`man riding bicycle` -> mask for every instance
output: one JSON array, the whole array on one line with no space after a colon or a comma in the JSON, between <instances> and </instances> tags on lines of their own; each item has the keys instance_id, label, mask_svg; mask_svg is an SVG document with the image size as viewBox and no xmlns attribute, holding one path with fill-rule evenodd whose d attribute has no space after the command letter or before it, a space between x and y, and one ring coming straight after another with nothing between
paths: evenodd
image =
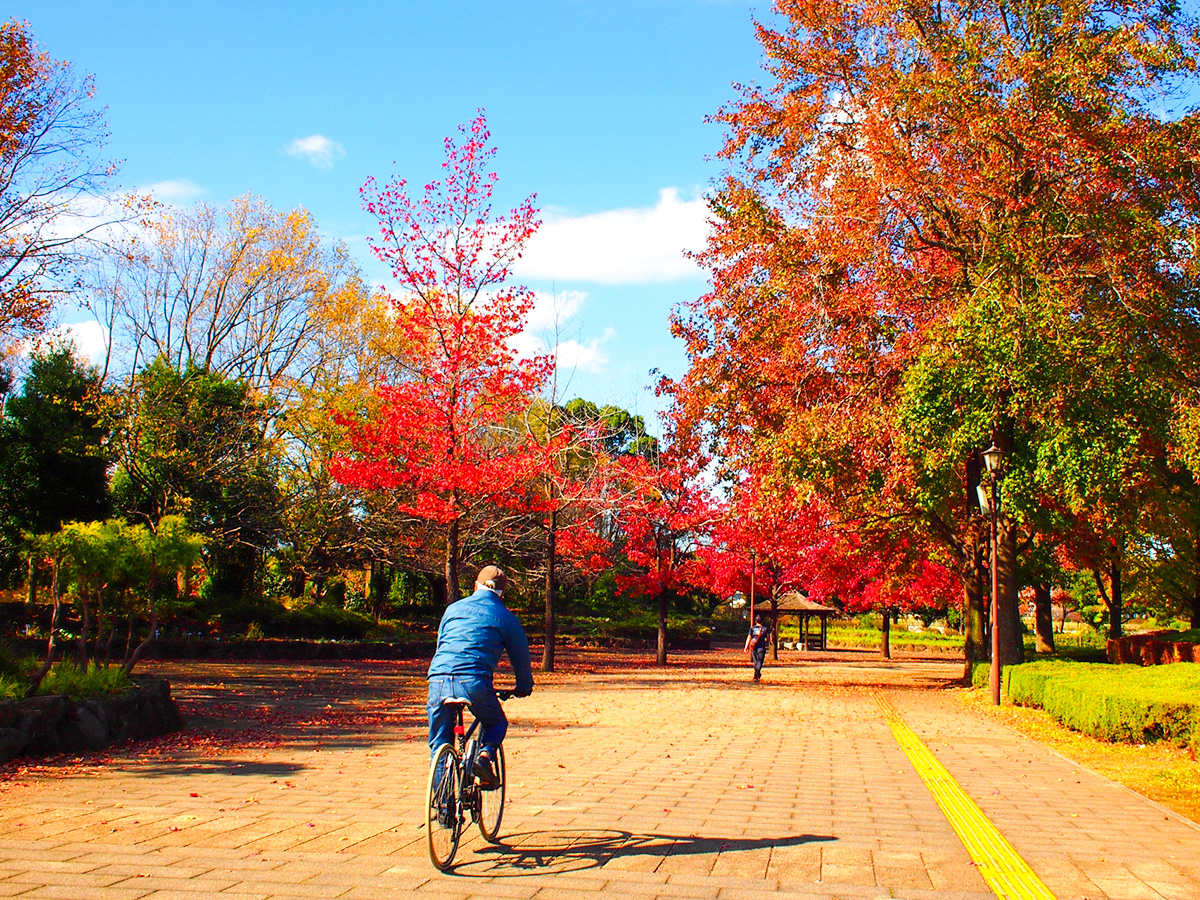
<instances>
[{"instance_id":1,"label":"man riding bicycle","mask_svg":"<svg viewBox=\"0 0 1200 900\"><path fill-rule=\"evenodd\" d=\"M516 678L515 697L526 697L532 693L533 679L527 638L518 618L500 602L508 581L502 569L490 564L479 571L472 595L449 605L441 620L436 651L428 672L429 747L434 754L441 745L453 742L456 709L442 701L451 698L466 698L482 730L482 748L475 763L475 774L485 788L499 782L493 762L507 731L508 722L493 685L493 675L503 653L507 653Z\"/></svg>"}]
</instances>

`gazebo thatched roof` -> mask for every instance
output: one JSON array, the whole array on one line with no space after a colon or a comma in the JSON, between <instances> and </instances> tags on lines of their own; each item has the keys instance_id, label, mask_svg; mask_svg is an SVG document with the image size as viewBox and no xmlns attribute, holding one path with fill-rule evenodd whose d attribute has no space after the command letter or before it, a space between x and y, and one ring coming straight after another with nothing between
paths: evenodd
<instances>
[{"instance_id":1,"label":"gazebo thatched roof","mask_svg":"<svg viewBox=\"0 0 1200 900\"><path fill-rule=\"evenodd\" d=\"M788 591L778 597L775 606L776 611L781 614L810 614L824 617L832 615L840 615L840 610L811 601L799 591ZM756 604L756 608L764 611L770 609L770 601L760 601Z\"/></svg>"}]
</instances>

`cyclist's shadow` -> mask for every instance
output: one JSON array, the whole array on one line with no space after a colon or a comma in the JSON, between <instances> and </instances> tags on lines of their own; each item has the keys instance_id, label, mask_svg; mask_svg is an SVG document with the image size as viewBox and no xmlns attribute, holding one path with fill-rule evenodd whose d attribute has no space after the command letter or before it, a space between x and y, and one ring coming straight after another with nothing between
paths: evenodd
<instances>
[{"instance_id":1,"label":"cyclist's shadow","mask_svg":"<svg viewBox=\"0 0 1200 900\"><path fill-rule=\"evenodd\" d=\"M637 834L616 830L595 829L521 833L506 835L500 844L475 846L476 860L465 860L453 868L455 875L499 877L507 875L528 875L531 871L548 869L554 872L573 872L602 867L614 860L639 856L658 857L700 855L794 846L838 840L832 835L801 835L766 838L721 838L652 834Z\"/></svg>"}]
</instances>

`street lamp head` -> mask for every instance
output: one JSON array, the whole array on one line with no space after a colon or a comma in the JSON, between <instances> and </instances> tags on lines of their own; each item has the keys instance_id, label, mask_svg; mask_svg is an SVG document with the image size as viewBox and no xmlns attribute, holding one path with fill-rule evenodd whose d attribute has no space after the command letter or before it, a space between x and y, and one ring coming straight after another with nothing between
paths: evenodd
<instances>
[{"instance_id":1,"label":"street lamp head","mask_svg":"<svg viewBox=\"0 0 1200 900\"><path fill-rule=\"evenodd\" d=\"M992 476L999 477L1002 473L1004 453L993 443L989 448L981 453L986 469Z\"/></svg>"},{"instance_id":2,"label":"street lamp head","mask_svg":"<svg viewBox=\"0 0 1200 900\"><path fill-rule=\"evenodd\" d=\"M986 516L990 516L991 512L991 501L989 491L981 484L976 487L978 501L981 512Z\"/></svg>"}]
</instances>

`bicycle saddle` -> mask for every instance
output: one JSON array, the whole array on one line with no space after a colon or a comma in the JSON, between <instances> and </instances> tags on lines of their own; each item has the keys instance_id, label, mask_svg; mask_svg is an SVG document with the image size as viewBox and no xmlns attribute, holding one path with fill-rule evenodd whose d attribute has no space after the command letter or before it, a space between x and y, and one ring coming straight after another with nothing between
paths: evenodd
<instances>
[{"instance_id":1,"label":"bicycle saddle","mask_svg":"<svg viewBox=\"0 0 1200 900\"><path fill-rule=\"evenodd\" d=\"M451 697L449 698L444 698L441 702L442 705L459 705L470 706L470 700L465 698L455 697Z\"/></svg>"}]
</instances>

